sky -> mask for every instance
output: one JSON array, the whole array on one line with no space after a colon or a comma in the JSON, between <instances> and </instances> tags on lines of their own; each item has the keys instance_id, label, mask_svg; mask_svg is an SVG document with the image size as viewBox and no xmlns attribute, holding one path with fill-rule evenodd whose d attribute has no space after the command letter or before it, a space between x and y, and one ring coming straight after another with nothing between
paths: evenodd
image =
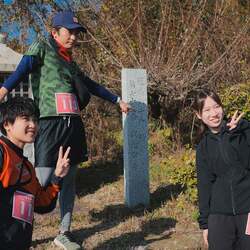
<instances>
[{"instance_id":1,"label":"sky","mask_svg":"<svg viewBox=\"0 0 250 250\"><path fill-rule=\"evenodd\" d=\"M8 39L12 40L13 39L18 39L20 34L19 32L19 28L17 23L6 23L6 25L3 25L1 28L1 32L6 32L8 35ZM29 29L28 32L27 45L29 45L35 40L37 35L35 31L33 29ZM99 6L101 1L102 0L92 0L92 2L95 6ZM4 4L10 4L14 1L12 0L4 0ZM54 0L59 4L63 4L64 0Z\"/></svg>"},{"instance_id":2,"label":"sky","mask_svg":"<svg viewBox=\"0 0 250 250\"><path fill-rule=\"evenodd\" d=\"M3 25L1 28L1 32L6 32L8 35L8 39L12 40L13 39L18 39L20 34L18 24L16 23L8 23L7 25ZM26 41L27 45L29 45L35 40L37 35L35 31L31 28L28 31L28 37ZM14 1L12 0L4 0L4 4L10 4ZM62 0L57 0L60 1Z\"/></svg>"},{"instance_id":3,"label":"sky","mask_svg":"<svg viewBox=\"0 0 250 250\"><path fill-rule=\"evenodd\" d=\"M12 2L12 0L4 0L4 3L7 4L11 4Z\"/></svg>"}]
</instances>

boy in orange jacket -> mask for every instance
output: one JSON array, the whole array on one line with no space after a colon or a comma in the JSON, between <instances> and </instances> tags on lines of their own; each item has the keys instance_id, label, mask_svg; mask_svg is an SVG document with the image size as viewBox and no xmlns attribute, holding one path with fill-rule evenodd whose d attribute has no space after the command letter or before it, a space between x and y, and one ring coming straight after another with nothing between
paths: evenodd
<instances>
[{"instance_id":1,"label":"boy in orange jacket","mask_svg":"<svg viewBox=\"0 0 250 250\"><path fill-rule=\"evenodd\" d=\"M67 174L69 166L69 153L70 149L69 146L64 154L62 146L60 148L56 168L49 185L44 188L42 188L36 177L33 166L23 154L23 149L25 144L34 142L38 128L37 123L39 116L39 111L31 98L15 97L0 105L0 130L5 135L0 137L0 242L2 250L28 250L31 244L32 239L33 217L33 212L44 213L49 212L55 208L61 181L63 177Z\"/></svg>"}]
</instances>

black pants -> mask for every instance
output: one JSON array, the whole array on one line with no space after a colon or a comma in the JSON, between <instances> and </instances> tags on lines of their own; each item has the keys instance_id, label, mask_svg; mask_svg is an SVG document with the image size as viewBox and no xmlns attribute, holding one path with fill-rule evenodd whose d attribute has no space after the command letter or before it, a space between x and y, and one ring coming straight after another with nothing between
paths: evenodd
<instances>
[{"instance_id":1,"label":"black pants","mask_svg":"<svg viewBox=\"0 0 250 250\"><path fill-rule=\"evenodd\" d=\"M233 216L225 215L221 215L215 214L217 215L210 215L208 219L208 234L209 250L250 250L250 235L246 235L245 233L248 215L248 214L237 215Z\"/></svg>"},{"instance_id":2,"label":"black pants","mask_svg":"<svg viewBox=\"0 0 250 250\"><path fill-rule=\"evenodd\" d=\"M69 156L71 165L76 165L82 162L87 160L87 147L84 128L81 118L77 116L69 117L71 116L60 116L56 117L41 118L39 121L39 127L38 134L35 141L35 167L51 167L55 169L59 150L59 146L63 146L65 151L69 145L71 148Z\"/></svg>"}]
</instances>

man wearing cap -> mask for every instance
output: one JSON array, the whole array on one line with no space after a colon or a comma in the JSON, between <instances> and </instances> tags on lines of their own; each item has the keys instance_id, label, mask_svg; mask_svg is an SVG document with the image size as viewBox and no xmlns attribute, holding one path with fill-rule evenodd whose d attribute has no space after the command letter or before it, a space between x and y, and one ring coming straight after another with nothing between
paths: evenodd
<instances>
[{"instance_id":1,"label":"man wearing cap","mask_svg":"<svg viewBox=\"0 0 250 250\"><path fill-rule=\"evenodd\" d=\"M71 11L63 11L56 14L53 19L51 35L48 40L41 38L33 43L23 57L15 72L5 81L0 89L0 101L4 98L6 94L18 85L24 77L30 73L34 99L40 110L39 129L38 135L35 144L35 164L37 176L42 186L46 186L50 182L50 177L54 170L51 166L55 168L58 151L61 144L64 148L71 147L70 159L71 165L69 173L64 179L62 188L59 199L61 218L60 232L54 241L57 246L67 250L76 250L82 248L73 238L70 232L70 228L75 195L75 178L77 166L80 162L86 161L87 157L87 151L84 128L82 121L79 115L81 109L86 106L92 94L114 103L118 103L122 112L127 113L130 109L129 105L84 74L72 59L71 54L71 50L74 46L79 32L86 32L86 29L79 23L77 19Z\"/></svg>"}]
</instances>

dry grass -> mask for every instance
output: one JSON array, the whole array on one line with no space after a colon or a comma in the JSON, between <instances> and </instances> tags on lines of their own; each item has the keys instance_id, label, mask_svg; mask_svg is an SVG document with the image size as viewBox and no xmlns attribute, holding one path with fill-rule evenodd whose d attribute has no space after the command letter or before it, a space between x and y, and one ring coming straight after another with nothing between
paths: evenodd
<instances>
[{"instance_id":1,"label":"dry grass","mask_svg":"<svg viewBox=\"0 0 250 250\"><path fill-rule=\"evenodd\" d=\"M92 166L88 168L80 168L77 180L78 185L77 190L78 195L75 206L72 226L72 230L77 239L83 244L85 249L167 249L171 250L188 249L201 249L200 232L195 221L192 217L196 209L193 205L186 201L179 188L172 185L165 185L160 186L156 183L151 183L151 206L146 210L141 207L131 210L124 206L122 169L118 165L110 164ZM40 250L44 249L48 250L57 249L52 242L58 231L59 215L58 207L55 211L48 215L36 215L33 238L33 249Z\"/></svg>"}]
</instances>

